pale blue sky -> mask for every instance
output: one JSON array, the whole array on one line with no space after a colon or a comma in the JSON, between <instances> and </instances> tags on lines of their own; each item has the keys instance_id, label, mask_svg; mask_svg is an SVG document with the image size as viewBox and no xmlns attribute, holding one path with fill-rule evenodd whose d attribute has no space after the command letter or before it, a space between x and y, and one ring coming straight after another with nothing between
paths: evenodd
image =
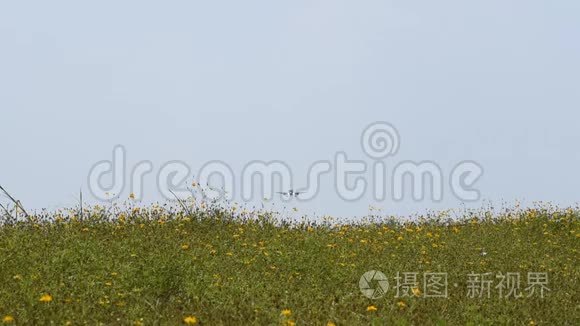
<instances>
[{"instance_id":1,"label":"pale blue sky","mask_svg":"<svg viewBox=\"0 0 580 326\"><path fill-rule=\"evenodd\" d=\"M401 149L392 162L407 160L434 160L447 172L460 160L476 160L486 171L478 186L485 200L543 200L568 205L578 201L580 156L578 123L580 102L580 2L576 1L495 1L130 1L3 1L0 6L0 135L2 142L0 183L32 208L73 205L80 186L84 187L91 164L110 157L115 144L126 146L130 161L151 160L157 166L171 160L183 160L196 169L208 160L223 160L238 169L251 160L285 160L295 171L297 187L310 162L332 158L336 151L345 151L354 159L365 159L358 142L363 127L374 121L389 121L401 132ZM339 200L330 179L324 179L319 197L303 205L306 210L339 215L365 214L371 198L352 203ZM461 206L447 190L442 203L404 201L379 203L387 212L402 213ZM151 199L158 194L150 183Z\"/></svg>"}]
</instances>

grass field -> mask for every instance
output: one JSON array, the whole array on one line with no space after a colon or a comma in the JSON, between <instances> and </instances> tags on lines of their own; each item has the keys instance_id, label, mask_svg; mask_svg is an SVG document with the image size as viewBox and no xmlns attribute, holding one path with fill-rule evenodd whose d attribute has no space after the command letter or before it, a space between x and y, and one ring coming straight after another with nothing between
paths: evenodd
<instances>
[{"instance_id":1,"label":"grass field","mask_svg":"<svg viewBox=\"0 0 580 326\"><path fill-rule=\"evenodd\" d=\"M187 214L175 208L155 206L147 208L109 209L98 207L84 210L82 220L77 210L40 214L23 221L7 221L0 229L0 315L5 324L131 324L140 325L163 324L235 325L248 324L322 325L383 324L410 325L506 324L523 325L580 325L580 268L579 264L580 234L579 212L575 209L536 209L508 211L498 216L481 212L452 223L436 216L413 223L385 219L356 224L306 223L284 223L263 212L241 212L233 208L197 208ZM388 277L389 289L384 296L374 299L365 298L359 287L360 276L371 270L381 271ZM446 273L448 297L426 297L430 290L424 281L429 272ZM502 297L500 282L505 273L519 273L520 279L511 283L512 295L520 294L524 297ZM540 287L533 287L527 273L543 273L546 277L544 298L540 298ZM481 298L474 294L483 283L490 284L489 296L484 290ZM476 274L488 273L492 283L479 282ZM376 288L380 285L375 279L370 288ZM409 273L416 273L416 285Z\"/></svg>"}]
</instances>

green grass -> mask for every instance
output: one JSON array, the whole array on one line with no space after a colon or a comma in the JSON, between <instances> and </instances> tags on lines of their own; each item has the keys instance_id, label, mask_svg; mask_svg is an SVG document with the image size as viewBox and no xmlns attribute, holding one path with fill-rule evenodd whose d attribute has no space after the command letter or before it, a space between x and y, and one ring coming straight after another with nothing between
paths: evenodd
<instances>
[{"instance_id":1,"label":"green grass","mask_svg":"<svg viewBox=\"0 0 580 326\"><path fill-rule=\"evenodd\" d=\"M233 219L231 209L198 209L190 216L177 211L152 208L106 214L101 207L85 214L83 222L72 212L61 212L0 226L0 317L11 316L14 324L178 324L193 315L199 324L313 324L317 325L384 324L410 325L509 324L580 325L579 213L574 210L549 211L538 209L508 213L501 217L471 217L449 225L437 220L403 224L389 220L339 226L275 223L265 214L246 219L244 214ZM501 299L496 291L497 279L493 279L491 298L468 298L468 275L472 273L521 273L521 291L527 286L527 272L548 272L550 290L542 300L539 296ZM422 293L415 297L395 298L395 277L397 272L418 272L419 290L424 291L422 274L426 272L447 272L449 298L425 298ZM359 288L359 279L368 270L379 270L388 276L391 287L386 296L372 300L363 296ZM377 311L367 311L369 306L377 307Z\"/></svg>"}]
</instances>

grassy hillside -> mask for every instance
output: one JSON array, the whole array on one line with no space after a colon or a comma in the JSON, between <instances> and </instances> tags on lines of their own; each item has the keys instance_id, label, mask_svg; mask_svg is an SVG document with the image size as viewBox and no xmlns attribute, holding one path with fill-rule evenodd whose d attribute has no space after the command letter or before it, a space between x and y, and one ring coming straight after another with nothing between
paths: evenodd
<instances>
[{"instance_id":1,"label":"grassy hillside","mask_svg":"<svg viewBox=\"0 0 580 326\"><path fill-rule=\"evenodd\" d=\"M82 221L77 211L66 211L36 216L26 221L7 221L0 229L0 316L5 323L22 324L162 324L294 324L338 325L361 324L439 325L509 323L513 324L580 325L580 268L579 264L580 234L579 212L570 209L552 211L537 209L508 213L497 218L483 212L450 224L436 218L405 224L387 220L355 225L337 225L289 224L274 222L268 213L252 213L220 208L198 208L188 214L166 207L135 208L113 212L97 207L83 213ZM359 287L360 276L371 270L381 271L388 277L389 289L382 298L370 299L364 296ZM425 272L447 272L448 298L426 298ZM507 273L519 273L520 278L515 294L520 293L525 297L500 298L499 280ZM548 281L544 296L540 299L539 288L530 296L528 275L531 271L547 273ZM490 272L490 296L472 298L477 274ZM417 272L417 284L406 287L408 296L397 295L397 273Z\"/></svg>"}]
</instances>

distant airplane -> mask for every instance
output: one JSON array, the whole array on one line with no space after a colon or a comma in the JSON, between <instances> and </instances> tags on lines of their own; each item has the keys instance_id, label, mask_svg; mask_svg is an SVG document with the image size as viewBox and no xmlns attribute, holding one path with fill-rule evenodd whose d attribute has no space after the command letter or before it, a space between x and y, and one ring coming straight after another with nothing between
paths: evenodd
<instances>
[{"instance_id":1,"label":"distant airplane","mask_svg":"<svg viewBox=\"0 0 580 326\"><path fill-rule=\"evenodd\" d=\"M277 193L282 195L285 196L293 197L297 197L304 192L297 192L291 189L286 192L277 192Z\"/></svg>"}]
</instances>

